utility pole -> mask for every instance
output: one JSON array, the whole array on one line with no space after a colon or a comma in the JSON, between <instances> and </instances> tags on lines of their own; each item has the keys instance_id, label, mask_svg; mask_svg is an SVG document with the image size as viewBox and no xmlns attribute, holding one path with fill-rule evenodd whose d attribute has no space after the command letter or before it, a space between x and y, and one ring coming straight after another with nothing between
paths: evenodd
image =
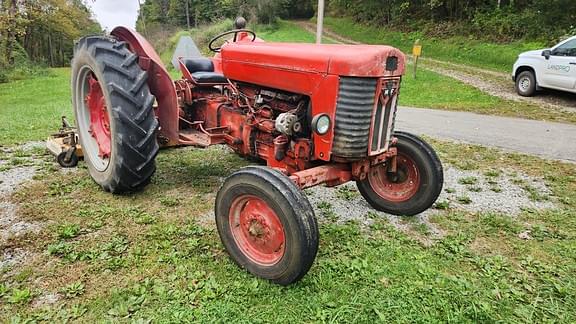
<instances>
[{"instance_id":1,"label":"utility pole","mask_svg":"<svg viewBox=\"0 0 576 324\"><path fill-rule=\"evenodd\" d=\"M322 42L323 29L324 19L325 4L325 0L319 0L318 3L317 23L317 27L316 44L321 44Z\"/></svg>"},{"instance_id":2,"label":"utility pole","mask_svg":"<svg viewBox=\"0 0 576 324\"><path fill-rule=\"evenodd\" d=\"M189 0L186 0L186 10L187 26L188 30L192 29L190 27L190 22L189 5Z\"/></svg>"}]
</instances>

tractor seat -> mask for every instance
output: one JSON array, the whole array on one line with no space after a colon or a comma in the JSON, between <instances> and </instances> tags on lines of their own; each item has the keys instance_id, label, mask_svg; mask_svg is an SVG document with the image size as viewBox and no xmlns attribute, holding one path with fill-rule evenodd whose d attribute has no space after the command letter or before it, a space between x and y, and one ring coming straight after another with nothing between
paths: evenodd
<instances>
[{"instance_id":1,"label":"tractor seat","mask_svg":"<svg viewBox=\"0 0 576 324\"><path fill-rule=\"evenodd\" d=\"M211 59L205 58L188 58L182 60L195 82L200 85L207 84L205 85L220 84L227 84L228 82L227 78L222 74L214 72L214 65Z\"/></svg>"}]
</instances>

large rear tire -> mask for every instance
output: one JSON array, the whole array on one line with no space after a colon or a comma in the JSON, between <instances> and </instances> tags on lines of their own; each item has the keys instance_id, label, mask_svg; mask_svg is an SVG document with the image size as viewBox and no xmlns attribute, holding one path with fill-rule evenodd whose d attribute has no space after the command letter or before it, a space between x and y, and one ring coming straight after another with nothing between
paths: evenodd
<instances>
[{"instance_id":1,"label":"large rear tire","mask_svg":"<svg viewBox=\"0 0 576 324\"><path fill-rule=\"evenodd\" d=\"M128 50L126 44L110 37L93 36L81 39L76 45L74 58L72 62L72 96L79 136L84 152L90 175L105 190L114 193L121 193L138 191L148 184L156 169L155 161L159 148L156 138L158 123L153 111L154 98L151 94L147 82L148 74L138 66L138 56Z\"/></svg>"},{"instance_id":2,"label":"large rear tire","mask_svg":"<svg viewBox=\"0 0 576 324\"><path fill-rule=\"evenodd\" d=\"M365 180L358 181L357 185L361 194L371 206L380 211L399 216L414 216L424 211L432 206L440 194L443 186L444 176L441 162L431 146L417 136L403 132L396 132L395 136L399 139L396 147L398 151L397 162L397 173L388 173L388 167L385 163L372 169Z\"/></svg>"},{"instance_id":3,"label":"large rear tire","mask_svg":"<svg viewBox=\"0 0 576 324\"><path fill-rule=\"evenodd\" d=\"M258 277L270 280L281 285L288 285L299 280L308 272L316 257L319 241L319 231L312 207L306 197L289 178L274 170L264 167L247 167L235 173L227 179L218 193L216 200L215 212L218 231L225 248L236 263Z\"/></svg>"}]
</instances>

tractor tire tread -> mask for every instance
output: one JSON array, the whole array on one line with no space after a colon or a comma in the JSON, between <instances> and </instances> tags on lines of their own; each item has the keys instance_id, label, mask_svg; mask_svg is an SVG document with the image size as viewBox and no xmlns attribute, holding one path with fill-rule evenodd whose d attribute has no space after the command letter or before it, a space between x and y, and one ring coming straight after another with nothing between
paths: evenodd
<instances>
[{"instance_id":1,"label":"tractor tire tread","mask_svg":"<svg viewBox=\"0 0 576 324\"><path fill-rule=\"evenodd\" d=\"M142 125L138 123L134 120L124 111L122 107L118 106L113 108L114 115L121 121L124 126L128 126L134 130L141 134L141 136L145 136L148 135L148 130L144 129Z\"/></svg>"},{"instance_id":2,"label":"tractor tire tread","mask_svg":"<svg viewBox=\"0 0 576 324\"><path fill-rule=\"evenodd\" d=\"M147 84L148 76L147 72L143 71L144 72L140 73L134 82L134 84L130 90L131 94L135 94L141 91L142 87L146 84Z\"/></svg>"},{"instance_id":3,"label":"tractor tire tread","mask_svg":"<svg viewBox=\"0 0 576 324\"><path fill-rule=\"evenodd\" d=\"M123 63L122 62L121 66L126 68L138 62L139 56L133 53L131 55L127 57Z\"/></svg>"},{"instance_id":4,"label":"tractor tire tread","mask_svg":"<svg viewBox=\"0 0 576 324\"><path fill-rule=\"evenodd\" d=\"M142 122L149 117L149 115L153 114L153 109L151 110L142 110L135 115L134 119L137 123L141 123ZM143 105L144 107L153 106L155 101L155 97L153 96L149 96L145 101Z\"/></svg>"},{"instance_id":5,"label":"tractor tire tread","mask_svg":"<svg viewBox=\"0 0 576 324\"><path fill-rule=\"evenodd\" d=\"M139 108L143 106L144 102L139 98L138 98L128 90L125 90L123 86L115 82L112 82L108 84L108 85L111 91L112 96L113 95L115 94L121 97L125 100L130 102L134 105Z\"/></svg>"},{"instance_id":6,"label":"tractor tire tread","mask_svg":"<svg viewBox=\"0 0 576 324\"><path fill-rule=\"evenodd\" d=\"M134 82L135 77L133 73L127 68L125 68L119 65L113 64L109 62L105 62L103 63L106 69L110 69L115 71L121 74L127 79L133 82Z\"/></svg>"}]
</instances>

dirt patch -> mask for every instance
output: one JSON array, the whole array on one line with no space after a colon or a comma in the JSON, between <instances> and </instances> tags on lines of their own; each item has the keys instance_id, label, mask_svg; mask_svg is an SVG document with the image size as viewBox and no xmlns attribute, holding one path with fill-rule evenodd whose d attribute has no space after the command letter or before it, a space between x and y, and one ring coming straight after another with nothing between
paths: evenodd
<instances>
[{"instance_id":1,"label":"dirt patch","mask_svg":"<svg viewBox=\"0 0 576 324\"><path fill-rule=\"evenodd\" d=\"M14 249L7 246L10 240L19 238L31 233L38 234L42 229L44 225L37 222L28 222L17 217L18 206L12 202L11 195L20 187L33 179L39 169L43 168L50 158L44 151L44 142L31 142L21 146L8 148L0 148L1 157L0 164L3 167L0 170L0 247L3 247L3 251L0 257L0 270L9 267L13 267L17 265L25 263L32 256L32 252L17 248Z\"/></svg>"},{"instance_id":2,"label":"dirt patch","mask_svg":"<svg viewBox=\"0 0 576 324\"><path fill-rule=\"evenodd\" d=\"M17 211L17 207L14 203L10 202L10 195L22 184L28 181L30 181L36 172L36 167L26 167L22 168L16 168L0 173L0 246L4 245L10 238L24 235L29 232L38 232L41 227L37 224L25 222L18 219L16 215Z\"/></svg>"},{"instance_id":3,"label":"dirt patch","mask_svg":"<svg viewBox=\"0 0 576 324\"><path fill-rule=\"evenodd\" d=\"M334 189L322 187L318 187L307 191L308 197L315 209L316 214L320 220L342 223L349 221L355 221L365 226L369 226L378 218L386 219L399 230L406 232L410 232L419 227L431 239L443 237L443 231L428 220L432 216L441 214L444 209L459 209L474 212L494 212L514 216L527 209L543 210L555 207L551 193L542 179L537 179L511 171L507 173L487 176L475 171L462 171L447 165L445 169L445 180L444 189L437 202L436 207L412 218L398 217L374 210L363 198L358 191L355 184L351 183Z\"/></svg>"}]
</instances>

